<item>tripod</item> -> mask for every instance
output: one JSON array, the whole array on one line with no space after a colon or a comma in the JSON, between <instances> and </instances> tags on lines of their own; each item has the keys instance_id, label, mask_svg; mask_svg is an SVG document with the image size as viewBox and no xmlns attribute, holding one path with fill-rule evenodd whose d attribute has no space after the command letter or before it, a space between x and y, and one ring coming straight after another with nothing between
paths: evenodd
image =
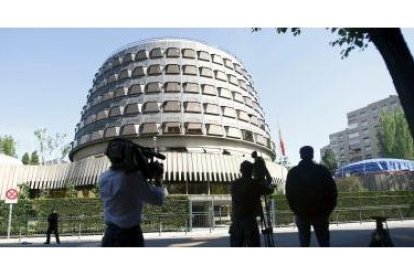
<instances>
[{"instance_id":1,"label":"tripod","mask_svg":"<svg viewBox=\"0 0 414 276\"><path fill-rule=\"evenodd\" d=\"M393 247L394 245L391 238L386 221L386 218L381 216L374 216L370 218L377 220L376 221L376 230L372 233L372 237L371 241L369 245L371 247ZM383 227L383 223L385 223L386 228Z\"/></svg>"},{"instance_id":2,"label":"tripod","mask_svg":"<svg viewBox=\"0 0 414 276\"><path fill-rule=\"evenodd\" d=\"M264 200L264 208L265 206L264 210L262 205L261 208L261 217L260 215L261 221L262 233L264 237L265 245L265 247L275 247L275 243L273 235L273 231L272 222L270 214L270 208L268 204L267 197L266 195L263 196Z\"/></svg>"}]
</instances>

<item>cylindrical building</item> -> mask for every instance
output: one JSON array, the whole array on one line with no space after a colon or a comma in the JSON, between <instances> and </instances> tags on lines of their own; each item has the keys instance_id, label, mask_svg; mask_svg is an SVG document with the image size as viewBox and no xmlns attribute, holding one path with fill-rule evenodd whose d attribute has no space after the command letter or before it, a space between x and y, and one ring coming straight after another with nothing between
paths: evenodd
<instances>
[{"instance_id":1,"label":"cylindrical building","mask_svg":"<svg viewBox=\"0 0 414 276\"><path fill-rule=\"evenodd\" d=\"M184 39L153 39L130 44L117 51L106 60L96 74L87 97L87 102L81 113L81 119L76 128L75 141L69 158L74 162L90 157L103 157L108 140L117 137L130 138L142 146L155 147L168 157L165 164L169 170L164 179L171 182L191 181L225 182L232 180L237 176L239 161L249 158L252 151L258 151L268 162L275 157L274 145L271 140L268 126L265 122L263 112L251 78L239 59L233 55L216 47L210 46L202 42ZM230 161L236 164L228 168ZM225 177L228 171L233 175Z\"/></svg>"},{"instance_id":2,"label":"cylindrical building","mask_svg":"<svg viewBox=\"0 0 414 276\"><path fill-rule=\"evenodd\" d=\"M78 160L91 156L101 156L108 140L118 136L132 138L140 144L147 146L155 146L153 137L157 137L156 144L160 151L199 152L239 155L249 154L255 149L267 158L275 157L267 126L265 122L262 109L259 104L257 92L253 88L251 77L242 64L236 57L220 49L196 41L177 39L159 39L135 43L123 48L108 58L95 76L92 88L89 92L86 105L83 107L81 120L76 129L74 148L70 154L71 160Z\"/></svg>"}]
</instances>

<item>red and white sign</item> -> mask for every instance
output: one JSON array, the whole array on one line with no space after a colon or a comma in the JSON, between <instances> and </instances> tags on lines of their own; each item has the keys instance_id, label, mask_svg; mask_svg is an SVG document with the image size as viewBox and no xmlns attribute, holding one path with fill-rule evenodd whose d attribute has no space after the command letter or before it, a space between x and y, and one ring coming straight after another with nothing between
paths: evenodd
<instances>
[{"instance_id":1,"label":"red and white sign","mask_svg":"<svg viewBox=\"0 0 414 276\"><path fill-rule=\"evenodd\" d=\"M12 204L17 203L19 194L19 191L17 189L11 188L12 189L8 189L5 194L5 203Z\"/></svg>"}]
</instances>

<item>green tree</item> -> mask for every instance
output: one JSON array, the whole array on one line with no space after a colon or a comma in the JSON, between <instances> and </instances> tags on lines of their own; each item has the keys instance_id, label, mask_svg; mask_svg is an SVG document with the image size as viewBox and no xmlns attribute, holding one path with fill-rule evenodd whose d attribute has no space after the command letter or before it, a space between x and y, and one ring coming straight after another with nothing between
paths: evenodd
<instances>
[{"instance_id":1,"label":"green tree","mask_svg":"<svg viewBox=\"0 0 414 276\"><path fill-rule=\"evenodd\" d=\"M321 159L321 164L327 167L331 173L336 172L334 171L338 168L337 164L337 160L335 154L332 150L333 149L328 148L325 152Z\"/></svg>"},{"instance_id":2,"label":"green tree","mask_svg":"<svg viewBox=\"0 0 414 276\"><path fill-rule=\"evenodd\" d=\"M25 166L26 165L30 164L30 157L28 153L26 152L25 152L22 158L22 162Z\"/></svg>"},{"instance_id":3,"label":"green tree","mask_svg":"<svg viewBox=\"0 0 414 276\"><path fill-rule=\"evenodd\" d=\"M405 118L404 114L402 110L397 110L393 112L382 112L380 118L380 127L377 133L380 148L382 152L384 157L393 158L414 159L414 142L409 130L408 124Z\"/></svg>"},{"instance_id":4,"label":"green tree","mask_svg":"<svg viewBox=\"0 0 414 276\"><path fill-rule=\"evenodd\" d=\"M8 135L4 135L6 136L0 137L0 152L12 157L16 157L16 143L15 139L12 136Z\"/></svg>"},{"instance_id":5,"label":"green tree","mask_svg":"<svg viewBox=\"0 0 414 276\"><path fill-rule=\"evenodd\" d=\"M400 28L328 28L332 33L336 35L336 39L330 42L330 46L338 46L342 48L341 53L342 58L346 58L350 52L356 49L364 50L372 42L380 53L390 74L399 97L408 123L411 135L414 136L414 60L402 34ZM301 34L301 28L290 28L294 36ZM276 28L277 33L286 33L289 28ZM253 28L253 31L257 31L261 28Z\"/></svg>"},{"instance_id":6,"label":"green tree","mask_svg":"<svg viewBox=\"0 0 414 276\"><path fill-rule=\"evenodd\" d=\"M33 165L39 165L39 157L37 151L33 151L31 154L30 160L30 164Z\"/></svg>"},{"instance_id":7,"label":"green tree","mask_svg":"<svg viewBox=\"0 0 414 276\"><path fill-rule=\"evenodd\" d=\"M349 177L345 177L336 181L337 187L338 192L359 192L366 191L366 189L364 188L361 180L360 177L356 176L347 176Z\"/></svg>"}]
</instances>

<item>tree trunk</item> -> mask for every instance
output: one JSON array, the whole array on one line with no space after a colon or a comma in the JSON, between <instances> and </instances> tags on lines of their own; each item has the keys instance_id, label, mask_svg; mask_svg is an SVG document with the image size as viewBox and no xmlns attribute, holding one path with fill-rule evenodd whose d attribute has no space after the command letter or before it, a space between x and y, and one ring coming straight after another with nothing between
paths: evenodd
<instances>
[{"instance_id":1,"label":"tree trunk","mask_svg":"<svg viewBox=\"0 0 414 276\"><path fill-rule=\"evenodd\" d=\"M412 135L414 138L414 60L399 28L374 28L370 29L366 29L372 41L379 51L385 62L389 72L390 72L394 85L399 96L401 104L405 114Z\"/></svg>"}]
</instances>

